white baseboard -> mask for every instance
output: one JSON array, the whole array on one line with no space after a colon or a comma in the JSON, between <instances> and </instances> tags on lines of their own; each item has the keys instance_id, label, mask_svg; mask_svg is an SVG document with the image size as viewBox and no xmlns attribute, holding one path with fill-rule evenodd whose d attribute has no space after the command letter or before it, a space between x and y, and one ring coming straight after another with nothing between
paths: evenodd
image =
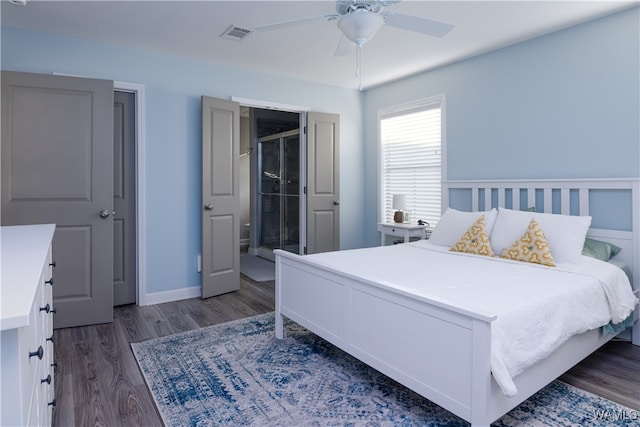
<instances>
[{"instance_id":1,"label":"white baseboard","mask_svg":"<svg viewBox=\"0 0 640 427\"><path fill-rule=\"evenodd\" d=\"M139 304L141 306L152 305L182 300L201 296L201 286L194 286L196 287L191 287L167 291L164 291L145 294Z\"/></svg>"}]
</instances>

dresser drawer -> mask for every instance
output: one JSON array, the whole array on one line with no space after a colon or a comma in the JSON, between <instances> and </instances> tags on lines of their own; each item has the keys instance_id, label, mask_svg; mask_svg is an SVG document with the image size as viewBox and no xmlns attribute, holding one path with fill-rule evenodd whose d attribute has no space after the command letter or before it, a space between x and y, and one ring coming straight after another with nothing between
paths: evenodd
<instances>
[{"instance_id":1,"label":"dresser drawer","mask_svg":"<svg viewBox=\"0 0 640 427\"><path fill-rule=\"evenodd\" d=\"M2 251L1 258L2 280L2 307L0 327L0 364L2 381L0 385L2 410L0 414L0 426L51 426L52 412L48 403L53 400L53 342L46 340L52 337L52 292L51 285L45 282L51 279L51 243L55 229L54 225L0 227L3 247L18 249Z\"/></svg>"},{"instance_id":2,"label":"dresser drawer","mask_svg":"<svg viewBox=\"0 0 640 427\"><path fill-rule=\"evenodd\" d=\"M39 393L32 392L30 398L28 402L27 409L25 416L28 421L26 425L31 426L39 426L43 424L39 421L40 417L40 410ZM33 391L36 389L37 385L34 381L31 390Z\"/></svg>"},{"instance_id":3,"label":"dresser drawer","mask_svg":"<svg viewBox=\"0 0 640 427\"><path fill-rule=\"evenodd\" d=\"M38 373L34 387L32 405L36 405L36 410L38 414L38 421L37 425L50 425L51 419L51 408L49 404L53 399L54 375L51 366L53 347L50 343L46 343L45 348L45 357L39 362Z\"/></svg>"},{"instance_id":4,"label":"dresser drawer","mask_svg":"<svg viewBox=\"0 0 640 427\"><path fill-rule=\"evenodd\" d=\"M34 305L30 317L30 325L19 330L19 352L17 356L18 360L18 370L20 379L20 399L23 404L28 404L31 400L34 385L37 378L39 365L44 358L44 346L41 339L42 329L40 324L41 320L41 315L37 306ZM30 354L38 353L40 347L42 347L43 358L41 361L37 355L30 356Z\"/></svg>"}]
</instances>

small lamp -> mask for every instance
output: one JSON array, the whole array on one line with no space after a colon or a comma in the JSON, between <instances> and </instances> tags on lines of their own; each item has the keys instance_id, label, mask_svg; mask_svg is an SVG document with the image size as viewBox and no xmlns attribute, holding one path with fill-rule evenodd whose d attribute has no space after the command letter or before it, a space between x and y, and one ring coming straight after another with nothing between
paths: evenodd
<instances>
[{"instance_id":1,"label":"small lamp","mask_svg":"<svg viewBox=\"0 0 640 427\"><path fill-rule=\"evenodd\" d=\"M401 194L394 194L393 197L393 201L392 206L396 211L394 214L394 222L399 223L403 223L404 219L404 214L403 212L406 208L406 199L405 195Z\"/></svg>"}]
</instances>

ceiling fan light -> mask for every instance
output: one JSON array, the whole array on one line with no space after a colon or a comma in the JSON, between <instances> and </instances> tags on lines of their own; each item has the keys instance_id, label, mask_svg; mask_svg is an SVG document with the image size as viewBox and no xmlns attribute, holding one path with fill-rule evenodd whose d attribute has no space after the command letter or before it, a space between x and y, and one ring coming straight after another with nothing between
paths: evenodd
<instances>
[{"instance_id":1,"label":"ceiling fan light","mask_svg":"<svg viewBox=\"0 0 640 427\"><path fill-rule=\"evenodd\" d=\"M356 10L341 17L338 22L338 26L347 38L360 46L372 38L384 23L383 17L377 14L364 10Z\"/></svg>"}]
</instances>

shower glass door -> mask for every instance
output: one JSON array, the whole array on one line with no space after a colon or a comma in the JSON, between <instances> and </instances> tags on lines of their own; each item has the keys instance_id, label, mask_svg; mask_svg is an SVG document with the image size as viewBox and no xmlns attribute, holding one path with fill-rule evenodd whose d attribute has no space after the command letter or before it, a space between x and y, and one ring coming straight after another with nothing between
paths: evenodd
<instances>
[{"instance_id":1,"label":"shower glass door","mask_svg":"<svg viewBox=\"0 0 640 427\"><path fill-rule=\"evenodd\" d=\"M299 130L295 130L264 137L259 139L259 208L260 215L259 224L259 254L266 257L273 259L272 250L277 249L282 249L299 254L300 210L299 180L300 170L300 149Z\"/></svg>"}]
</instances>

